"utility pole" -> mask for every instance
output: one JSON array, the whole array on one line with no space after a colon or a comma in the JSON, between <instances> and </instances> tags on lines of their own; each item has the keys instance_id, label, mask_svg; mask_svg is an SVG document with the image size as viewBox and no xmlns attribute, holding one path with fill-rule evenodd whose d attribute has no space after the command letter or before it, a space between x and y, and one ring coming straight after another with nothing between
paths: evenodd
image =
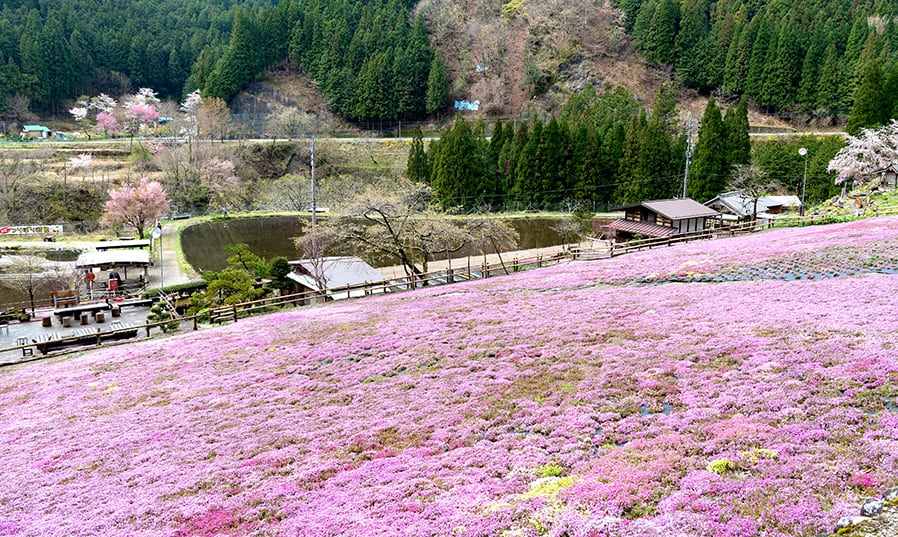
<instances>
[{"instance_id":1,"label":"utility pole","mask_svg":"<svg viewBox=\"0 0 898 537\"><path fill-rule=\"evenodd\" d=\"M315 152L318 123L318 117L316 114L315 119L315 128L312 135L310 156L311 174L311 193L312 201L311 205L312 211L312 225L313 227L317 225L317 187L315 171Z\"/></svg>"},{"instance_id":2,"label":"utility pole","mask_svg":"<svg viewBox=\"0 0 898 537\"><path fill-rule=\"evenodd\" d=\"M686 198L689 171L695 146L695 142L693 138L693 129L694 127L692 114L690 113L687 129L687 139L685 155L686 159L685 164L685 168L681 198Z\"/></svg>"}]
</instances>

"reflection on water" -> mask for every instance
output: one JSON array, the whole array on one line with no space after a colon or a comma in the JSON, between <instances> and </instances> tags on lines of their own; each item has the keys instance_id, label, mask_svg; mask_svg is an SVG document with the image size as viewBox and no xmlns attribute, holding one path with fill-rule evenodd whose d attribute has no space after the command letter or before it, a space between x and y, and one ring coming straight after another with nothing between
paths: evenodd
<instances>
[{"instance_id":1,"label":"reflection on water","mask_svg":"<svg viewBox=\"0 0 898 537\"><path fill-rule=\"evenodd\" d=\"M198 270L222 270L226 265L229 254L224 248L230 244L246 243L251 251L267 259L280 256L293 260L301 258L301 254L294 246L292 238L301 235L310 224L308 218L280 216L276 217L257 217L228 220L216 220L191 226L183 230L181 235L182 247L187 262ZM517 218L509 220L520 236L517 249L528 249L557 245L563 242L560 236L550 228L560 219L542 218ZM385 266L397 264L396 260L383 259L373 262L374 266ZM359 255L359 252L343 251L342 255Z\"/></svg>"},{"instance_id":2,"label":"reflection on water","mask_svg":"<svg viewBox=\"0 0 898 537\"><path fill-rule=\"evenodd\" d=\"M4 310L11 309L16 309L26 307L30 307L30 300L27 290L23 284L17 284L15 280L0 280L0 309ZM35 290L35 304L45 304L49 299L49 290Z\"/></svg>"}]
</instances>

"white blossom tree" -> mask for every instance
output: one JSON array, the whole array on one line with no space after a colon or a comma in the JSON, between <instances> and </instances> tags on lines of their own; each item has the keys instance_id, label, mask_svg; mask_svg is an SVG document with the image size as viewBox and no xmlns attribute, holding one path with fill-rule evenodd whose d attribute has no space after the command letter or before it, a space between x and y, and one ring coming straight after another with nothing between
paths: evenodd
<instances>
[{"instance_id":1,"label":"white blossom tree","mask_svg":"<svg viewBox=\"0 0 898 537\"><path fill-rule=\"evenodd\" d=\"M198 134L198 115L202 102L199 89L187 95L184 101L180 105L180 110L185 116L184 120L185 126L185 135L191 140L195 139Z\"/></svg>"},{"instance_id":2,"label":"white blossom tree","mask_svg":"<svg viewBox=\"0 0 898 537\"><path fill-rule=\"evenodd\" d=\"M891 124L874 129L864 129L856 136L848 136L845 147L841 149L829 163L827 170L837 173L836 184L844 184L851 179L855 186L875 180L874 173L898 162L898 121L892 120Z\"/></svg>"}]
</instances>

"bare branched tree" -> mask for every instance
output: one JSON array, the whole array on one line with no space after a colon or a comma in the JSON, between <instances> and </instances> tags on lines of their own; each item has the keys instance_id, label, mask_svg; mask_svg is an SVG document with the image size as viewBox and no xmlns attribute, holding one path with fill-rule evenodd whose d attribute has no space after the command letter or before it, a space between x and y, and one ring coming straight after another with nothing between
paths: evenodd
<instances>
[{"instance_id":1,"label":"bare branched tree","mask_svg":"<svg viewBox=\"0 0 898 537\"><path fill-rule=\"evenodd\" d=\"M517 231L505 220L498 218L492 218L484 216L468 222L468 230L474 241L474 246L482 253L485 265L487 253L496 253L507 274L508 272L501 255L501 251L506 251L516 248L519 238Z\"/></svg>"},{"instance_id":2,"label":"bare branched tree","mask_svg":"<svg viewBox=\"0 0 898 537\"><path fill-rule=\"evenodd\" d=\"M751 203L752 209L751 222L757 221L758 205L759 199L776 191L781 189L781 185L777 182L766 176L766 174L756 167L751 165L738 165L730 183L730 188L735 191L741 192L743 197Z\"/></svg>"},{"instance_id":3,"label":"bare branched tree","mask_svg":"<svg viewBox=\"0 0 898 537\"><path fill-rule=\"evenodd\" d=\"M387 184L367 185L341 205L333 223L344 245L353 246L370 257L385 256L396 260L404 269L408 276L419 275L427 272L429 259L436 253L458 251L468 239L457 234L462 232L450 231L448 217L433 209L433 193L429 186L401 179Z\"/></svg>"},{"instance_id":4,"label":"bare branched tree","mask_svg":"<svg viewBox=\"0 0 898 537\"><path fill-rule=\"evenodd\" d=\"M305 268L318 285L319 290L326 289L328 281L325 262L329 251L339 239L339 233L332 223L328 222L317 226L309 230L303 235L293 239L297 248L302 254Z\"/></svg>"}]
</instances>

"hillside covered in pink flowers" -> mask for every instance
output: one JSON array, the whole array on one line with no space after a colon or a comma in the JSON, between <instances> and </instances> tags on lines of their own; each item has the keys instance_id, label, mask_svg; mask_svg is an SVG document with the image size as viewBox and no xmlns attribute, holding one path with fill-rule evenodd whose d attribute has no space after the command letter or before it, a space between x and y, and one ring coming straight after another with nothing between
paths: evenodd
<instances>
[{"instance_id":1,"label":"hillside covered in pink flowers","mask_svg":"<svg viewBox=\"0 0 898 537\"><path fill-rule=\"evenodd\" d=\"M599 261L579 262L482 281L275 313L200 332L108 348L0 373L0 536L448 536L689 537L810 536L829 530L839 517L855 513L862 499L898 483L898 218L880 218L845 224L776 230L745 237L695 243Z\"/></svg>"}]
</instances>

